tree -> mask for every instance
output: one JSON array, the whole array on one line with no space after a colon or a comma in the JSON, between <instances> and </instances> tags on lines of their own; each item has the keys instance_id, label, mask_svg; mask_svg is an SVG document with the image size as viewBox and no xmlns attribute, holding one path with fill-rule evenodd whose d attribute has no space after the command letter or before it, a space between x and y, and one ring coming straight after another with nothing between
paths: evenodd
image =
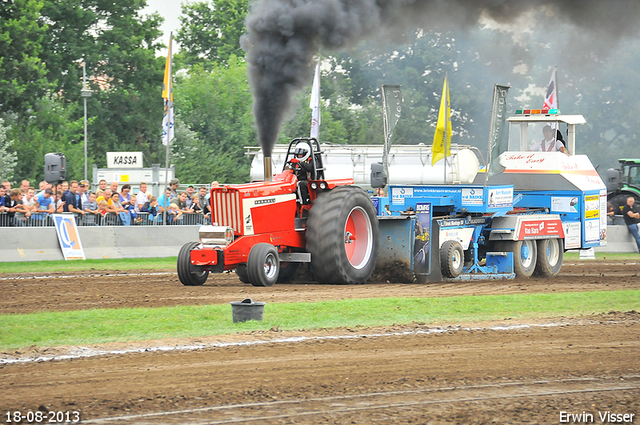
<instances>
[{"instance_id":1,"label":"tree","mask_svg":"<svg viewBox=\"0 0 640 425\"><path fill-rule=\"evenodd\" d=\"M81 136L83 132L83 119L78 117L78 106L74 104L67 104L58 95L50 94L38 99L31 114L16 121L9 133L14 141L14 147L19 147L16 151L17 165L14 171L14 179L18 181L24 179L32 181L38 181L44 179L44 157L46 153L59 152L65 154L67 161L67 176L71 179L79 179L83 176L84 162L84 152Z\"/></svg>"},{"instance_id":2,"label":"tree","mask_svg":"<svg viewBox=\"0 0 640 425\"><path fill-rule=\"evenodd\" d=\"M176 38L181 48L180 53L176 55L177 66L188 67L197 64L204 65L208 70L208 64L213 63L227 64L229 59L232 55L239 58L244 57L244 52L240 46L240 38L244 31L244 20L248 11L248 0L214 0L191 3L186 3L182 5L181 27L178 31Z\"/></svg>"},{"instance_id":3,"label":"tree","mask_svg":"<svg viewBox=\"0 0 640 425\"><path fill-rule=\"evenodd\" d=\"M39 23L40 11L44 5L42 0L15 0L0 2L0 112L24 112L34 105L37 98L45 92L47 86L45 62L41 59L43 38L47 27Z\"/></svg>"},{"instance_id":4,"label":"tree","mask_svg":"<svg viewBox=\"0 0 640 425\"><path fill-rule=\"evenodd\" d=\"M7 132L8 128L4 125L4 120L0 117L0 179L3 180L11 179L15 181L14 176L14 170L17 163L17 155L9 150L12 146L13 142L7 138Z\"/></svg>"},{"instance_id":5,"label":"tree","mask_svg":"<svg viewBox=\"0 0 640 425\"><path fill-rule=\"evenodd\" d=\"M144 0L115 0L107 2L99 0L45 0L41 19L49 23L42 56L49 70L49 77L67 104L81 104L82 61L86 63L88 76L93 94L87 103L88 116L92 118L88 136L90 159L100 165L106 164L106 151L141 151L152 163L164 158L164 150L160 142L163 103L160 94L162 83L164 59L155 56L161 45L156 41L159 37L162 18L156 14L143 17L139 13L146 4ZM82 109L74 108L73 120L81 117ZM75 143L81 143L81 131Z\"/></svg>"},{"instance_id":6,"label":"tree","mask_svg":"<svg viewBox=\"0 0 640 425\"><path fill-rule=\"evenodd\" d=\"M189 180L202 182L216 180L226 183L239 183L247 181L249 174L249 162L244 153L244 146L256 146L256 136L251 109L252 100L247 81L245 63L232 56L228 62L228 66L213 64L211 70L206 70L200 65L194 66L186 76L177 78L175 85L175 110L183 124L190 130L183 135L177 131L173 144L173 158L181 158L175 172ZM179 128L180 122L175 127Z\"/></svg>"}]
</instances>

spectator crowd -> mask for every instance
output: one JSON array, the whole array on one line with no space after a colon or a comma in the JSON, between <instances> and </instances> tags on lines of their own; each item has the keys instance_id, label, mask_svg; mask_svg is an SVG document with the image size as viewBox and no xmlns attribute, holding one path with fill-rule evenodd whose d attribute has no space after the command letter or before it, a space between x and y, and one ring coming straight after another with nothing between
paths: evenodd
<instances>
[{"instance_id":1,"label":"spectator crowd","mask_svg":"<svg viewBox=\"0 0 640 425\"><path fill-rule=\"evenodd\" d=\"M65 182L53 186L45 181L40 182L37 191L28 180L23 180L19 187L12 187L10 182L4 181L0 187L0 227L52 226L51 213L70 213L75 215L77 224L83 226L112 225L174 225L178 224L193 225L210 224L211 218L209 189L205 186L200 186L197 192L194 186L190 185L183 191L179 190L179 179L172 179L165 191L157 198L149 193L146 182L140 183L138 192L134 194L131 185L114 182L107 186L107 180L100 180L94 193L88 180ZM219 186L214 180L212 187Z\"/></svg>"}]
</instances>

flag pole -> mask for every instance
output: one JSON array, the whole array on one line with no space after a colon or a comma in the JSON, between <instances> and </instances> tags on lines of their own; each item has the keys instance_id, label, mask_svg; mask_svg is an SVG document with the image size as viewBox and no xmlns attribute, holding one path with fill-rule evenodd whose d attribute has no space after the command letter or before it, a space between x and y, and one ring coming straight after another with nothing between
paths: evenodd
<instances>
[{"instance_id":1,"label":"flag pole","mask_svg":"<svg viewBox=\"0 0 640 425\"><path fill-rule=\"evenodd\" d=\"M171 126L173 121L172 112L173 108L172 101L172 38L172 30L170 33L170 38L168 50L168 59L167 63L168 69L167 105L168 131L166 147L165 170L165 183L162 189L163 197L163 224L166 224L167 211L168 207L166 196L166 188L168 184L169 157L170 153L171 133Z\"/></svg>"},{"instance_id":2,"label":"flag pole","mask_svg":"<svg viewBox=\"0 0 640 425\"><path fill-rule=\"evenodd\" d=\"M449 108L448 99L448 93L449 89L448 85L448 71L445 74L445 89L442 95L445 96L445 122L443 135L444 137L444 177L443 184L447 185L447 139L448 119L449 121L448 112Z\"/></svg>"}]
</instances>

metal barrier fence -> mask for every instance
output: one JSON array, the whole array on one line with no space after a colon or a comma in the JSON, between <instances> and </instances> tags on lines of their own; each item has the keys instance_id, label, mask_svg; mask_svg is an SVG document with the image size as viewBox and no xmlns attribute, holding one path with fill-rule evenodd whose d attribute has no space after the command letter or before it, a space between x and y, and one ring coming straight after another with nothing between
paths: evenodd
<instances>
[{"instance_id":1,"label":"metal barrier fence","mask_svg":"<svg viewBox=\"0 0 640 425\"><path fill-rule=\"evenodd\" d=\"M203 225L210 224L210 216L205 216L201 213L184 213L179 216L167 214L166 220L163 220L163 215L159 214L155 216L149 213L143 212L137 212L136 215L127 213L87 214L83 215L75 214L76 222L77 226L152 226L175 225ZM8 213L4 212L0 214L0 227L50 227L54 226L53 220L50 214L42 212L31 213L29 217L17 213L12 217Z\"/></svg>"}]
</instances>

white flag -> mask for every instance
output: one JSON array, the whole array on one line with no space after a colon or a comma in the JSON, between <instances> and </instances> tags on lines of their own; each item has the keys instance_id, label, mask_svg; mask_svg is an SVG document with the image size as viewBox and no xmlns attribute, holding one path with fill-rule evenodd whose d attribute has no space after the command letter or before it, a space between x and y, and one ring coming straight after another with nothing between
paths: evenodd
<instances>
[{"instance_id":1,"label":"white flag","mask_svg":"<svg viewBox=\"0 0 640 425\"><path fill-rule=\"evenodd\" d=\"M171 102L170 106L168 106L169 102L165 100L164 105L164 113L162 125L163 130L162 143L166 146L174 137L174 124L173 103Z\"/></svg>"},{"instance_id":2,"label":"white flag","mask_svg":"<svg viewBox=\"0 0 640 425\"><path fill-rule=\"evenodd\" d=\"M312 117L310 135L311 138L314 138L319 141L319 127L321 123L320 104L320 60L318 60L314 77L312 90L310 102L310 106L309 106L312 111Z\"/></svg>"},{"instance_id":3,"label":"white flag","mask_svg":"<svg viewBox=\"0 0 640 425\"><path fill-rule=\"evenodd\" d=\"M558 109L558 103L557 80L557 70L554 68L548 88L542 110L543 109L549 110L550 109Z\"/></svg>"}]
</instances>

